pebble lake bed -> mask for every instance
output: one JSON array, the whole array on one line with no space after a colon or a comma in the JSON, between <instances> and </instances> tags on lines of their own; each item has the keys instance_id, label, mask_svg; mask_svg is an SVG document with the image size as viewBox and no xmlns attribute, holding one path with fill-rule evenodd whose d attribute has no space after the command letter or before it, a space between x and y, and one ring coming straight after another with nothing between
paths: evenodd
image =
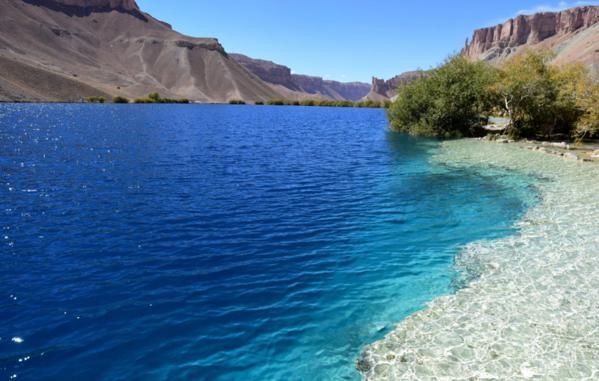
<instances>
[{"instance_id":1,"label":"pebble lake bed","mask_svg":"<svg viewBox=\"0 0 599 381\"><path fill-rule=\"evenodd\" d=\"M522 172L539 178L540 202L533 206L516 225L519 233L504 238L474 242L467 245L456 259L456 267L473 279L469 285L452 295L437 298L424 309L403 321L383 339L367 347L357 365L367 380L427 379L446 380L596 380L599 375L599 274L596 270L599 263L599 166L550 155L516 144L490 144L471 139L444 142L442 151L433 159L462 169L476 165Z\"/></svg>"}]
</instances>

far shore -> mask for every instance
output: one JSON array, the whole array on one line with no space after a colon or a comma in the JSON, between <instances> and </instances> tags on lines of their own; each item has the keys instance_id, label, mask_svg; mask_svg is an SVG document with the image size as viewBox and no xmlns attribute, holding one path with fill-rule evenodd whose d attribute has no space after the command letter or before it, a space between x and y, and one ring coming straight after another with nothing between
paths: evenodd
<instances>
[{"instance_id":1,"label":"far shore","mask_svg":"<svg viewBox=\"0 0 599 381\"><path fill-rule=\"evenodd\" d=\"M137 102L133 100L127 102L95 101L46 101L24 100L12 100L10 101L0 100L0 104L96 104L115 105L119 104L124 105L163 104L209 105L228 105L251 106L285 106L296 107L300 106L307 107L325 107L348 108L362 108L383 109L389 106L389 102L365 101L350 101L328 100L319 99L311 100L294 101L288 100L277 100L249 102L235 100L224 102L175 101L171 102Z\"/></svg>"}]
</instances>

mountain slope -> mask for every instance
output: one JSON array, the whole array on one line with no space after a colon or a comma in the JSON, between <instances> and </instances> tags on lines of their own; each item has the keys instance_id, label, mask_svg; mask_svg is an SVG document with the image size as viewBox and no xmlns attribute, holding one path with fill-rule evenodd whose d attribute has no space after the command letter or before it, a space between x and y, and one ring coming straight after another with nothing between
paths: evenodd
<instances>
[{"instance_id":1,"label":"mountain slope","mask_svg":"<svg viewBox=\"0 0 599 381\"><path fill-rule=\"evenodd\" d=\"M72 100L91 95L122 95L137 98L155 90L165 96L187 98L202 102L224 102L231 99L264 100L279 97L279 93L247 71L228 55L216 39L188 37L174 31L166 24L141 11L134 0L3 0L0 4L0 58L11 63L0 71L0 98L16 100ZM37 86L36 77L52 78L53 85L44 89ZM34 70L37 76L23 76L18 73Z\"/></svg>"},{"instance_id":2,"label":"mountain slope","mask_svg":"<svg viewBox=\"0 0 599 381\"><path fill-rule=\"evenodd\" d=\"M231 56L249 71L271 86L285 98L292 99L323 98L337 100L347 100L356 101L361 99L369 92L369 85L365 83L357 82L344 83L335 81L325 80L320 77L292 74L290 68L270 61L256 59L240 54L231 54Z\"/></svg>"},{"instance_id":3,"label":"mountain slope","mask_svg":"<svg viewBox=\"0 0 599 381\"><path fill-rule=\"evenodd\" d=\"M529 48L536 49L549 49L555 52L555 62L559 64L577 62L587 65L593 73L597 74L599 70L599 6L584 6L557 12L550 12L538 13L530 16L522 15L493 27L479 29L475 31L471 40L467 41L462 53L471 59L482 60L499 63L511 56L522 52Z\"/></svg>"}]
</instances>

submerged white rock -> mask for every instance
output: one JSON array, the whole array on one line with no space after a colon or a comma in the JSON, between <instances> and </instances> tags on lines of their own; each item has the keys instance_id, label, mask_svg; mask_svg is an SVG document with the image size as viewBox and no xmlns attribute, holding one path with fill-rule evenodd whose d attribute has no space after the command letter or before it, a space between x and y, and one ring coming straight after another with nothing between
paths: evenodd
<instances>
[{"instance_id":1,"label":"submerged white rock","mask_svg":"<svg viewBox=\"0 0 599 381\"><path fill-rule=\"evenodd\" d=\"M444 142L444 151L435 159L461 168L476 165L502 167L541 177L537 185L542 199L537 205L530 209L518 224L520 231L515 235L500 240L476 242L465 247L456 262L467 267L469 262L481 263L482 274L468 287L452 295L436 299L425 309L402 322L385 338L367 347L359 364L366 380L479 380L483 379L504 380L599 380L599 165L581 164L520 149L516 146L482 144L474 140Z\"/></svg>"}]
</instances>

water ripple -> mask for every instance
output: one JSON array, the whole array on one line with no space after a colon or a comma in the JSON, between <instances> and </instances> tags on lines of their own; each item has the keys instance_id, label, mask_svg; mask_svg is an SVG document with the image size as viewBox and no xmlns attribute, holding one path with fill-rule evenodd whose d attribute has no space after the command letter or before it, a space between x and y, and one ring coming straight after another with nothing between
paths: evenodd
<instances>
[{"instance_id":1,"label":"water ripple","mask_svg":"<svg viewBox=\"0 0 599 381\"><path fill-rule=\"evenodd\" d=\"M455 291L454 256L472 240L504 237L515 232L513 224L532 203L529 177L516 173L503 173L513 181L505 183L474 168L456 169L430 161L439 148L439 142L415 139L388 132L384 111L357 109L160 105L155 106L13 105L0 105L0 285L0 381L16 374L20 380L88 379L100 380L359 380L354 364L364 345L381 338L400 320L422 308L432 298ZM11 342L12 336L24 339L22 343Z\"/></svg>"}]
</instances>

